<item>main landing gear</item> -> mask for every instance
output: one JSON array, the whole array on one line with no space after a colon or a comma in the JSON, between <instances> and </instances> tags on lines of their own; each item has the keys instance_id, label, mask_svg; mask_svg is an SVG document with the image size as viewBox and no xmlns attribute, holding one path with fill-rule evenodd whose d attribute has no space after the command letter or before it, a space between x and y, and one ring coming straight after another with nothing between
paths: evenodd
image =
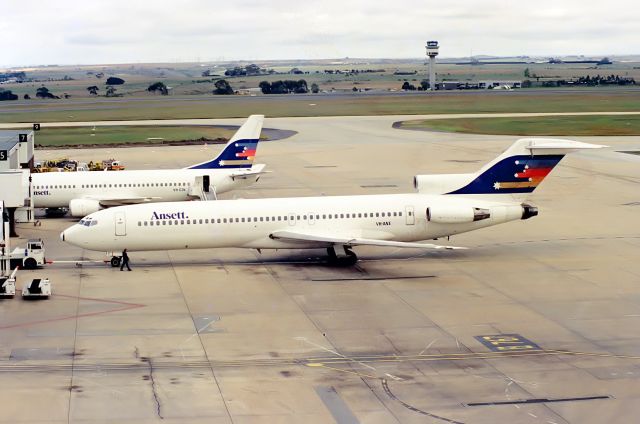
<instances>
[{"instance_id":1,"label":"main landing gear","mask_svg":"<svg viewBox=\"0 0 640 424\"><path fill-rule=\"evenodd\" d=\"M110 263L111 267L116 268L120 266L121 262L121 258L117 256L113 256L110 261Z\"/></svg>"},{"instance_id":2,"label":"main landing gear","mask_svg":"<svg viewBox=\"0 0 640 424\"><path fill-rule=\"evenodd\" d=\"M352 251L350 246L343 246L344 256L340 255L339 257L337 254L334 246L327 248L329 263L333 265L346 266L352 266L356 264L358 260L357 255Z\"/></svg>"}]
</instances>

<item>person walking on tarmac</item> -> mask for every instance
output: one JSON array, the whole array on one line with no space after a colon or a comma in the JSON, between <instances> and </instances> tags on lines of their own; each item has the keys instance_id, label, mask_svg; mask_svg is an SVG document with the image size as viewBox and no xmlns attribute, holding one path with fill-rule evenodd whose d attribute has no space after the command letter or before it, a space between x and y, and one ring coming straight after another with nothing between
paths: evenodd
<instances>
[{"instance_id":1,"label":"person walking on tarmac","mask_svg":"<svg viewBox=\"0 0 640 424\"><path fill-rule=\"evenodd\" d=\"M129 258L127 253L127 249L125 248L122 253L120 271L123 271L124 266L126 265L128 271L131 271L131 269L129 265Z\"/></svg>"}]
</instances>

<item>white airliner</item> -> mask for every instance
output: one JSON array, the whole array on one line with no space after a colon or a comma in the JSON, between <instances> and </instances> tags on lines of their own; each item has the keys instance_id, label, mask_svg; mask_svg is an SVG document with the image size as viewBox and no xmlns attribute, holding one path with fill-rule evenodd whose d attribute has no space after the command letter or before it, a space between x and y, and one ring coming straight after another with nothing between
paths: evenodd
<instances>
[{"instance_id":1,"label":"white airliner","mask_svg":"<svg viewBox=\"0 0 640 424\"><path fill-rule=\"evenodd\" d=\"M351 247L361 245L437 249L452 249L456 247L419 242L479 229L510 221L530 218L538 214L537 208L523 202L524 198L533 191L566 154L578 150L606 147L568 140L524 138L517 141L506 151L475 174L418 175L413 178L417 193L407 194L258 199L205 202L162 203L120 207L93 213L60 234L62 240L83 248L100 251L136 251L230 247L273 249L327 248L330 260L354 264L357 259ZM335 246L342 246L344 253L337 258Z\"/></svg>"},{"instance_id":2,"label":"white airliner","mask_svg":"<svg viewBox=\"0 0 640 424\"><path fill-rule=\"evenodd\" d=\"M133 170L102 172L53 172L32 174L33 203L35 208L68 208L72 216L81 217L104 208L123 205L156 202L172 202L198 199L205 200L213 198L218 194L250 185L258 180L265 166L261 164L253 164L264 120L264 115L251 115L239 129L216 158L181 169L155 170Z\"/></svg>"}]
</instances>

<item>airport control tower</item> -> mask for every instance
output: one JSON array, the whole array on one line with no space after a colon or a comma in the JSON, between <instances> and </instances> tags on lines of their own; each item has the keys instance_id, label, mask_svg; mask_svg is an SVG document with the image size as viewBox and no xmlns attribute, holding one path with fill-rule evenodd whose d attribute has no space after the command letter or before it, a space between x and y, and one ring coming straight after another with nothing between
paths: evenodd
<instances>
[{"instance_id":1,"label":"airport control tower","mask_svg":"<svg viewBox=\"0 0 640 424\"><path fill-rule=\"evenodd\" d=\"M429 59L429 90L435 90L436 85L435 66L435 59L438 54L439 44L438 46L438 41L426 41L426 53Z\"/></svg>"}]
</instances>

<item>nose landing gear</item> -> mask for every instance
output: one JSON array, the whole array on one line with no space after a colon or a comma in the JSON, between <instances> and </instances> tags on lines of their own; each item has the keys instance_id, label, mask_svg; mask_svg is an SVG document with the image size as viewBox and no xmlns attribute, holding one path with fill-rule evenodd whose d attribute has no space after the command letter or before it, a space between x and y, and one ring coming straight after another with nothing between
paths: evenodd
<instances>
[{"instance_id":1,"label":"nose landing gear","mask_svg":"<svg viewBox=\"0 0 640 424\"><path fill-rule=\"evenodd\" d=\"M339 257L337 254L334 245L326 249L328 254L330 264L340 266L352 266L356 264L358 260L357 256L352 250L352 246L343 246L344 256L340 255Z\"/></svg>"}]
</instances>

